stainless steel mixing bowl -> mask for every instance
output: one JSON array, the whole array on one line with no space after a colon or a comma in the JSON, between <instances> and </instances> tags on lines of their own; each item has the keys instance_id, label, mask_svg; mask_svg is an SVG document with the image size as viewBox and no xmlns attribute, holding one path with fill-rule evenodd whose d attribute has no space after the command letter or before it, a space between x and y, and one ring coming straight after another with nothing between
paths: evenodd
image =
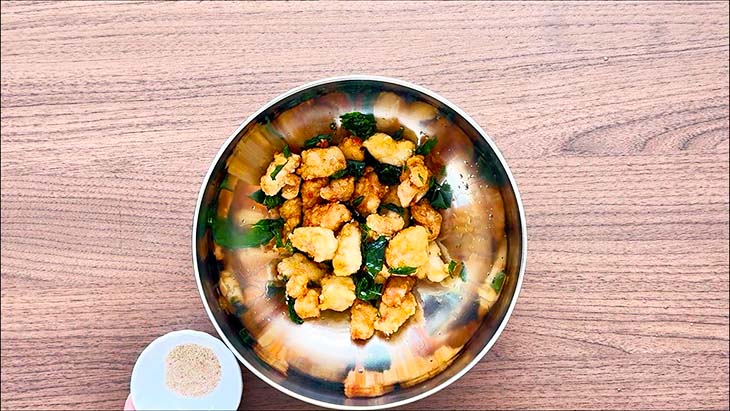
<instances>
[{"instance_id":1,"label":"stainless steel mixing bowl","mask_svg":"<svg viewBox=\"0 0 730 411\"><path fill-rule=\"evenodd\" d=\"M422 399L453 383L484 357L503 330L516 303L524 273L526 258L526 233L524 213L517 187L502 155L484 131L465 113L442 97L422 87L394 79L369 76L350 76L322 80L298 87L272 100L240 125L218 152L203 182L194 216L192 246L196 280L205 309L223 341L249 370L275 388L291 396L319 406L346 409L377 409L397 406ZM365 344L350 342L346 319L337 313L324 315L320 320L297 325L287 319L281 296L266 290L277 255L262 248L229 251L226 258L236 272L244 299L233 313L220 307L218 283L221 264L216 258L207 217L216 210L221 187L229 173L239 182L232 194L231 210L237 223L251 224L261 212L248 198L274 154L287 144L296 149L305 139L327 131L343 112L356 111L375 113L380 131L391 131L404 126L407 138L418 140L427 135L438 137L436 166L445 166L446 179L454 189L453 208L445 210L441 239L453 258L463 261L467 270L464 282L455 277L446 285L419 285L420 312L392 338L375 337ZM498 270L507 274L499 294L489 284ZM365 395L350 397L344 395L345 390Z\"/></svg>"}]
</instances>

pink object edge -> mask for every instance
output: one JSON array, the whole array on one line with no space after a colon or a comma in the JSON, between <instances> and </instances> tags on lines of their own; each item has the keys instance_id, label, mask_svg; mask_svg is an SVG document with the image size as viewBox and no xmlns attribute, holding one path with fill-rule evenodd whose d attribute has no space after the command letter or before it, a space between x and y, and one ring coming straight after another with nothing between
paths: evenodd
<instances>
[{"instance_id":1,"label":"pink object edge","mask_svg":"<svg viewBox=\"0 0 730 411\"><path fill-rule=\"evenodd\" d=\"M131 393L130 393L126 400L125 404L124 405L124 411L135 411L134 404L133 406L132 400Z\"/></svg>"}]
</instances>

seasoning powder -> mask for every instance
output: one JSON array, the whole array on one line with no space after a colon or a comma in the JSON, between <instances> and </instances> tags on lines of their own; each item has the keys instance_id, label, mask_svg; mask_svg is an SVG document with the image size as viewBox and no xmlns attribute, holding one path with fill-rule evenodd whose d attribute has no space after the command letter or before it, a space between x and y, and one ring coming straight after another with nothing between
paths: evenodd
<instances>
[{"instance_id":1,"label":"seasoning powder","mask_svg":"<svg viewBox=\"0 0 730 411\"><path fill-rule=\"evenodd\" d=\"M219 360L212 349L196 344L183 344L175 347L169 352L166 358L166 386L176 393L188 397L202 397L212 392L220 382L221 370Z\"/></svg>"}]
</instances>

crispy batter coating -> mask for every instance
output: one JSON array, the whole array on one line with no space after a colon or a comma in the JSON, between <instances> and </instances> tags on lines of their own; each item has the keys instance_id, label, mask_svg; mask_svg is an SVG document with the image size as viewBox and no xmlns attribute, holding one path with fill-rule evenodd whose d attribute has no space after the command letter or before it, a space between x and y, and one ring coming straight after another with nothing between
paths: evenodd
<instances>
[{"instance_id":1,"label":"crispy batter coating","mask_svg":"<svg viewBox=\"0 0 730 411\"><path fill-rule=\"evenodd\" d=\"M374 214L370 214L366 219L366 224L371 230L369 234L372 238L376 238L382 235L390 237L403 229L405 222L403 218L398 213L390 211L387 211L384 215Z\"/></svg>"},{"instance_id":2,"label":"crispy batter coating","mask_svg":"<svg viewBox=\"0 0 730 411\"><path fill-rule=\"evenodd\" d=\"M295 253L292 256L285 258L277 264L277 271L282 279L288 279L286 283L286 294L294 298L302 297L307 292L307 286L309 282L319 282L323 276L327 274L325 270L319 265L311 261L304 255L300 253Z\"/></svg>"},{"instance_id":3,"label":"crispy batter coating","mask_svg":"<svg viewBox=\"0 0 730 411\"><path fill-rule=\"evenodd\" d=\"M310 255L315 262L321 262L327 260L331 260L334 256L338 244L333 231L330 229L319 227L297 227L289 236L292 246Z\"/></svg>"},{"instance_id":4,"label":"crispy batter coating","mask_svg":"<svg viewBox=\"0 0 730 411\"><path fill-rule=\"evenodd\" d=\"M301 177L295 174L288 174L285 179L285 185L281 190L281 194L283 198L288 199L292 199L297 197L299 193L301 181Z\"/></svg>"},{"instance_id":5,"label":"crispy batter coating","mask_svg":"<svg viewBox=\"0 0 730 411\"><path fill-rule=\"evenodd\" d=\"M346 160L344 155L340 148L335 146L326 148L315 148L302 151L301 158L301 166L299 170L299 174L304 180L309 180L316 178L327 177L337 172L346 168Z\"/></svg>"},{"instance_id":6,"label":"crispy batter coating","mask_svg":"<svg viewBox=\"0 0 730 411\"><path fill-rule=\"evenodd\" d=\"M298 197L292 199L286 200L281 206L279 210L280 217L285 220L283 235L286 237L292 230L300 225L302 221L302 199Z\"/></svg>"},{"instance_id":7,"label":"crispy batter coating","mask_svg":"<svg viewBox=\"0 0 730 411\"><path fill-rule=\"evenodd\" d=\"M343 139L338 146L348 160L364 161L365 157L362 140L359 138L354 136L350 136Z\"/></svg>"},{"instance_id":8,"label":"crispy batter coating","mask_svg":"<svg viewBox=\"0 0 730 411\"><path fill-rule=\"evenodd\" d=\"M428 232L424 227L416 225L406 228L398 233L391 239L386 248L385 255L386 261L389 267L397 268L402 267L419 267L428 261Z\"/></svg>"},{"instance_id":9,"label":"crispy batter coating","mask_svg":"<svg viewBox=\"0 0 730 411\"><path fill-rule=\"evenodd\" d=\"M416 280L416 277L407 276L391 275L385 284L382 294L382 302L390 306L394 307L400 304L415 284Z\"/></svg>"},{"instance_id":10,"label":"crispy batter coating","mask_svg":"<svg viewBox=\"0 0 730 411\"><path fill-rule=\"evenodd\" d=\"M355 299L355 286L352 277L324 276L321 281L322 289L320 296L320 310L325 310L329 309L340 312L345 310L351 306Z\"/></svg>"},{"instance_id":11,"label":"crispy batter coating","mask_svg":"<svg viewBox=\"0 0 730 411\"><path fill-rule=\"evenodd\" d=\"M342 226L344 224L352 219L352 216L348 208L343 203L328 203L317 205L304 211L303 225L306 226L320 227L329 229L333 231L339 230Z\"/></svg>"},{"instance_id":12,"label":"crispy batter coating","mask_svg":"<svg viewBox=\"0 0 730 411\"><path fill-rule=\"evenodd\" d=\"M441 234L444 217L449 218L453 213L442 214L423 198L428 191L433 178L423 156L415 154L414 134L409 129L405 139L397 140L381 131L364 140L341 128L334 131L334 141L340 141L335 147L326 144L294 154L277 153L260 180L262 192L270 196L280 194L285 200L278 209L270 210L270 215L284 219L283 235L297 251L277 263L276 281L285 283L286 296L294 299L294 311L302 318L317 318L325 310L342 311L350 310L350 335L353 340L368 340L378 331L387 336L397 332L418 309L413 289L418 279L440 282L448 278L448 252L436 239L441 235L451 235L454 230L446 230ZM382 237L388 238L382 269L372 281L382 286L380 299L374 305L356 298L355 274L364 269L363 240ZM222 304L230 309L234 303L224 298L230 295L235 301L244 297L236 279L230 271L223 271L219 282ZM375 170L385 164L400 168L399 180L390 186L382 184ZM347 161L363 162L375 158L381 165L366 166L361 177L349 176ZM377 118L376 125L380 130L393 131L400 126L396 118ZM345 392L358 392L360 381L348 374ZM231 199L222 201L218 211L226 215L233 198L232 193L225 191ZM228 262L223 249L218 246L214 251L217 259ZM286 247L275 247L280 253L289 254L292 249L287 242ZM391 170L384 174L378 169L385 181ZM372 284L362 283L361 288Z\"/></svg>"},{"instance_id":13,"label":"crispy batter coating","mask_svg":"<svg viewBox=\"0 0 730 411\"><path fill-rule=\"evenodd\" d=\"M331 180L327 186L323 187L320 191L320 196L327 201L340 201L344 202L350 200L353 194L355 186L355 178L352 176Z\"/></svg>"},{"instance_id":14,"label":"crispy batter coating","mask_svg":"<svg viewBox=\"0 0 730 411\"><path fill-rule=\"evenodd\" d=\"M327 186L329 182L329 178L316 178L318 179L307 180L303 181L301 185L301 190L302 206L306 209L310 208L317 204L321 202L320 193L323 187Z\"/></svg>"},{"instance_id":15,"label":"crispy batter coating","mask_svg":"<svg viewBox=\"0 0 730 411\"><path fill-rule=\"evenodd\" d=\"M361 231L357 222L352 222L345 225L338 236L338 247L332 262L335 276L348 276L357 272L362 265L361 242Z\"/></svg>"},{"instance_id":16,"label":"crispy batter coating","mask_svg":"<svg viewBox=\"0 0 730 411\"><path fill-rule=\"evenodd\" d=\"M320 315L319 300L320 293L318 289L308 289L306 294L296 299L294 303L294 309L298 316L303 319L317 317Z\"/></svg>"},{"instance_id":17,"label":"crispy batter coating","mask_svg":"<svg viewBox=\"0 0 730 411\"><path fill-rule=\"evenodd\" d=\"M416 276L421 279L426 278L430 281L435 282L440 282L449 277L448 264L444 263L441 257L441 251L436 242L431 242L429 245L429 255L427 263L419 267Z\"/></svg>"},{"instance_id":18,"label":"crispy batter coating","mask_svg":"<svg viewBox=\"0 0 730 411\"><path fill-rule=\"evenodd\" d=\"M416 300L413 294L409 292L405 296L399 305L395 306L390 306L381 302L379 309L380 316L376 321L374 325L375 330L380 331L387 335L390 335L396 332L411 316L415 314L417 305Z\"/></svg>"},{"instance_id":19,"label":"crispy batter coating","mask_svg":"<svg viewBox=\"0 0 730 411\"><path fill-rule=\"evenodd\" d=\"M287 185L296 185L298 191L298 176L294 174L295 171L300 164L301 157L296 154L292 154L287 158L281 153L277 153L260 180L260 185L263 192L267 195L271 196L275 195ZM275 172L278 166L284 166L275 175L275 179L270 176Z\"/></svg>"},{"instance_id":20,"label":"crispy batter coating","mask_svg":"<svg viewBox=\"0 0 730 411\"><path fill-rule=\"evenodd\" d=\"M356 300L351 308L350 334L353 340L363 340L371 338L374 333L374 324L378 314L378 310L368 303L361 300Z\"/></svg>"},{"instance_id":21,"label":"crispy batter coating","mask_svg":"<svg viewBox=\"0 0 730 411\"><path fill-rule=\"evenodd\" d=\"M413 201L418 201L428 192L429 186L430 173L425 165L424 160L422 156L415 156L408 159L404 171L401 175L401 182L398 186L397 190L397 194L401 204L404 208L410 206Z\"/></svg>"},{"instance_id":22,"label":"crispy batter coating","mask_svg":"<svg viewBox=\"0 0 730 411\"><path fill-rule=\"evenodd\" d=\"M427 199L422 199L417 203L412 205L410 208L413 219L429 231L429 241L435 240L438 236L441 230L442 218L441 214L431 206Z\"/></svg>"},{"instance_id":23,"label":"crispy batter coating","mask_svg":"<svg viewBox=\"0 0 730 411\"><path fill-rule=\"evenodd\" d=\"M365 174L358 179L355 185L353 199L357 199L362 196L362 199L356 208L359 213L366 216L373 213L376 213L381 202L381 198L387 193L387 187L380 182L377 175L372 168L366 168Z\"/></svg>"},{"instance_id":24,"label":"crispy batter coating","mask_svg":"<svg viewBox=\"0 0 730 411\"><path fill-rule=\"evenodd\" d=\"M398 166L403 166L409 158L413 155L415 148L415 144L408 140L403 140L397 141L387 134L381 133L376 133L362 143L363 145L373 157L382 163Z\"/></svg>"}]
</instances>

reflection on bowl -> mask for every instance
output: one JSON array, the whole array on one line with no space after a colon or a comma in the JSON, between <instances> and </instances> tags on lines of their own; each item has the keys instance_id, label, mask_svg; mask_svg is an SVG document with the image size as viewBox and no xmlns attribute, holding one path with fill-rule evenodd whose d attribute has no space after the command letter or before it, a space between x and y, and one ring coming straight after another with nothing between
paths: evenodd
<instances>
[{"instance_id":1,"label":"reflection on bowl","mask_svg":"<svg viewBox=\"0 0 730 411\"><path fill-rule=\"evenodd\" d=\"M428 396L457 379L483 357L501 332L517 299L526 259L526 236L524 214L515 183L497 148L470 118L446 100L425 89L392 79L359 76L324 80L295 89L272 101L242 124L221 149L203 183L195 216L193 246L196 275L203 302L222 339L252 372L276 388L299 399L321 406L344 408L381 408L400 405ZM279 253L263 247L226 250L213 242L208 224L210 216L220 215L244 227L266 217L266 208L250 199L273 156L287 145L296 149L314 135L331 133L341 114L355 111L375 114L378 131L392 133L403 127L405 137L416 142L426 136L439 137L429 169L443 169L454 194L453 206L444 212L440 240L453 259L465 262L465 278L454 278L439 284L418 283L419 310L399 332L389 337L379 335L363 343L350 341L348 314L326 311L320 320L297 325L289 320L282 297L271 283ZM492 283L498 275L506 275L500 292Z\"/></svg>"}]
</instances>

